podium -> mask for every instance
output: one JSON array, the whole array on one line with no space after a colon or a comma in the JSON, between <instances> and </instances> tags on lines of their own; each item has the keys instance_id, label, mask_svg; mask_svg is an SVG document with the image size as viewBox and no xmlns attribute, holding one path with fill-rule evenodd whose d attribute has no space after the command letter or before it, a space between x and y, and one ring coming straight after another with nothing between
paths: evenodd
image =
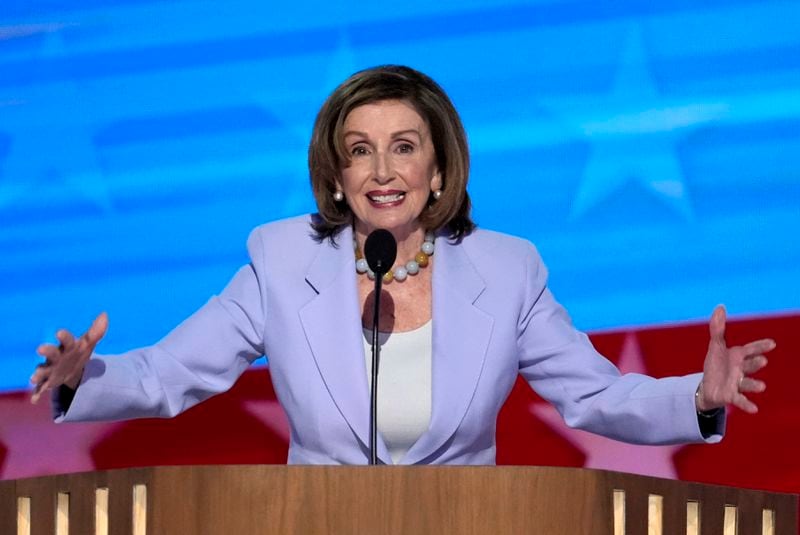
<instances>
[{"instance_id":1,"label":"podium","mask_svg":"<svg viewBox=\"0 0 800 535\"><path fill-rule=\"evenodd\" d=\"M598 470L551 467L507 466L471 467L367 467L252 465L214 465L210 466L170 466L91 472L0 482L0 532L4 535L179 535L344 534L431 534L658 535L683 534L694 535L796 535L798 523L798 497L793 495L677 481Z\"/></svg>"}]
</instances>

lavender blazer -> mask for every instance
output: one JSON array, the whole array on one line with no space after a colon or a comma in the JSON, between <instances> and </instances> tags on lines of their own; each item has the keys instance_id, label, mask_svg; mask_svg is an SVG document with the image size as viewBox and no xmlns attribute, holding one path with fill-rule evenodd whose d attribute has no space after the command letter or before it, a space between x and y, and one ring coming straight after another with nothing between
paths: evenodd
<instances>
[{"instance_id":1,"label":"lavender blazer","mask_svg":"<svg viewBox=\"0 0 800 535\"><path fill-rule=\"evenodd\" d=\"M173 416L216 393L227 390L254 359L266 353L275 390L287 414L291 430L288 463L331 464L366 464L368 457L369 400L351 230L346 228L338 238L339 248L311 239L308 215L256 227L248 241L251 263L241 268L225 289L155 345L116 356L92 356L68 411L57 415L56 421L81 421ZM596 352L586 336L575 329L546 286L546 270L533 246L524 240L479 229L456 244L440 237L437 241L433 274L433 336L432 415L429 429L406 454L400 464L494 464L496 417L520 373L539 394L553 403L569 425L627 442L655 444L702 441L693 398L702 375L656 379L637 374L622 375L610 362ZM391 458L383 441L379 439L379 459L390 464ZM716 433L704 440L718 442L724 430L724 418L720 418Z\"/></svg>"}]
</instances>

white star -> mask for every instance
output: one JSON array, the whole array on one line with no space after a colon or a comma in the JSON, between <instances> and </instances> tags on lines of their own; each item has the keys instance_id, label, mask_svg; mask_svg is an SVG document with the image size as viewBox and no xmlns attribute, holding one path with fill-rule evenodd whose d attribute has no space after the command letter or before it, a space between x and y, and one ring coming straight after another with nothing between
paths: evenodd
<instances>
[{"instance_id":1,"label":"white star","mask_svg":"<svg viewBox=\"0 0 800 535\"><path fill-rule=\"evenodd\" d=\"M279 119L296 150L283 151L283 155L277 155L265 167L262 172L269 173L269 177L280 184L281 195L273 200L280 203L282 213L295 214L315 209L307 186L308 174L306 159L308 145L317 111L332 90L356 70L356 58L354 49L346 32L342 30L335 48L328 57L323 58L319 66L318 75L310 75L311 81L300 79L304 86L296 90L287 90L276 96L274 89L265 89L264 91L242 96L247 100L255 102L269 114ZM280 73L264 72L264 79L280 77ZM277 160L279 169L271 162ZM283 76L285 80L292 76Z\"/></svg>"},{"instance_id":2,"label":"white star","mask_svg":"<svg viewBox=\"0 0 800 535\"><path fill-rule=\"evenodd\" d=\"M313 64L309 68L318 68L317 72L309 76L310 80L303 79L297 80L304 84L301 90L283 92L279 97L288 99L288 102L279 101L273 89L248 95L242 97L254 101L271 115L279 118L286 127L306 150L317 111L328 96L336 87L357 70L356 54L346 30L341 30L335 47L328 56L323 58L318 65ZM275 77L276 73L265 73L265 76Z\"/></svg>"},{"instance_id":3,"label":"white star","mask_svg":"<svg viewBox=\"0 0 800 535\"><path fill-rule=\"evenodd\" d=\"M558 434L584 453L586 457L584 467L617 471L673 479L678 479L672 456L683 446L641 446L622 443L584 431L572 429L566 426L557 411L549 404L536 403L530 406L531 413L542 420ZM646 373L640 349L634 333L629 333L625 339L618 365L619 369L624 373Z\"/></svg>"},{"instance_id":4,"label":"white star","mask_svg":"<svg viewBox=\"0 0 800 535\"><path fill-rule=\"evenodd\" d=\"M661 96L649 71L647 55L639 26L634 24L629 32L612 89L607 95L596 97L574 97L545 99L545 105L552 109L590 142L590 155L571 210L571 217L578 218L632 181L636 181L672 210L685 219L691 219L692 213L682 169L676 155L676 140L685 130L724 117L728 106L713 103L699 104L683 100L671 100Z\"/></svg>"},{"instance_id":5,"label":"white star","mask_svg":"<svg viewBox=\"0 0 800 535\"><path fill-rule=\"evenodd\" d=\"M356 55L348 34L345 30L341 30L335 51L328 61L329 61L323 86L320 88L324 96L331 92L340 84L357 70L357 62Z\"/></svg>"}]
</instances>

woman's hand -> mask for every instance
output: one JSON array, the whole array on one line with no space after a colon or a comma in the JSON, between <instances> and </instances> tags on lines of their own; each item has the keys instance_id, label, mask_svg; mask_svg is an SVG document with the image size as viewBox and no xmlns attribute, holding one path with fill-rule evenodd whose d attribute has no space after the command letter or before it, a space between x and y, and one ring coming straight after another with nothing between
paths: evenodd
<instances>
[{"instance_id":1,"label":"woman's hand","mask_svg":"<svg viewBox=\"0 0 800 535\"><path fill-rule=\"evenodd\" d=\"M699 411L707 411L731 404L748 413L756 413L759 408L744 394L763 392L767 386L762 381L749 376L766 366L768 360L764 354L774 349L776 345L772 339L764 339L748 343L742 346L728 347L725 338L726 314L725 308L721 305L715 308L709 324L710 336L709 346L703 368L704 374L695 402Z\"/></svg>"},{"instance_id":2,"label":"woman's hand","mask_svg":"<svg viewBox=\"0 0 800 535\"><path fill-rule=\"evenodd\" d=\"M71 388L77 388L83 373L84 366L91 356L95 347L105 334L108 326L108 315L103 311L94 321L88 331L77 339L67 330L60 330L55 334L61 345L43 344L37 348L37 352L47 360L39 366L29 380L35 385L31 398L31 403L36 403L43 392L65 385Z\"/></svg>"}]
</instances>

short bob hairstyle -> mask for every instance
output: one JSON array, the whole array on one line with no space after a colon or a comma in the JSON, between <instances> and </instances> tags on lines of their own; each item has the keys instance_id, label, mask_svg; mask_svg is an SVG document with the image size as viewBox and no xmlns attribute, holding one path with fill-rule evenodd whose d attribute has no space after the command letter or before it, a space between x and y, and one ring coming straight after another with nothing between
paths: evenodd
<instances>
[{"instance_id":1,"label":"short bob hairstyle","mask_svg":"<svg viewBox=\"0 0 800 535\"><path fill-rule=\"evenodd\" d=\"M352 224L353 215L345 199L337 203L333 198L341 168L349 164L349 157L344 145L342 132L345 119L352 110L361 105L387 100L401 100L411 104L426 122L430 130L442 183L442 196L434 201L432 194L420 217L421 226L430 230L447 229L452 239L459 239L472 231L475 226L470 217L471 204L466 189L469 171L469 155L466 135L460 117L443 89L427 75L406 66L386 65L371 68L355 73L334 90L324 103L316 118L309 148L308 160L311 184L318 210L312 224L315 236L320 242L329 237L333 243L336 235L347 225Z\"/></svg>"}]
</instances>

